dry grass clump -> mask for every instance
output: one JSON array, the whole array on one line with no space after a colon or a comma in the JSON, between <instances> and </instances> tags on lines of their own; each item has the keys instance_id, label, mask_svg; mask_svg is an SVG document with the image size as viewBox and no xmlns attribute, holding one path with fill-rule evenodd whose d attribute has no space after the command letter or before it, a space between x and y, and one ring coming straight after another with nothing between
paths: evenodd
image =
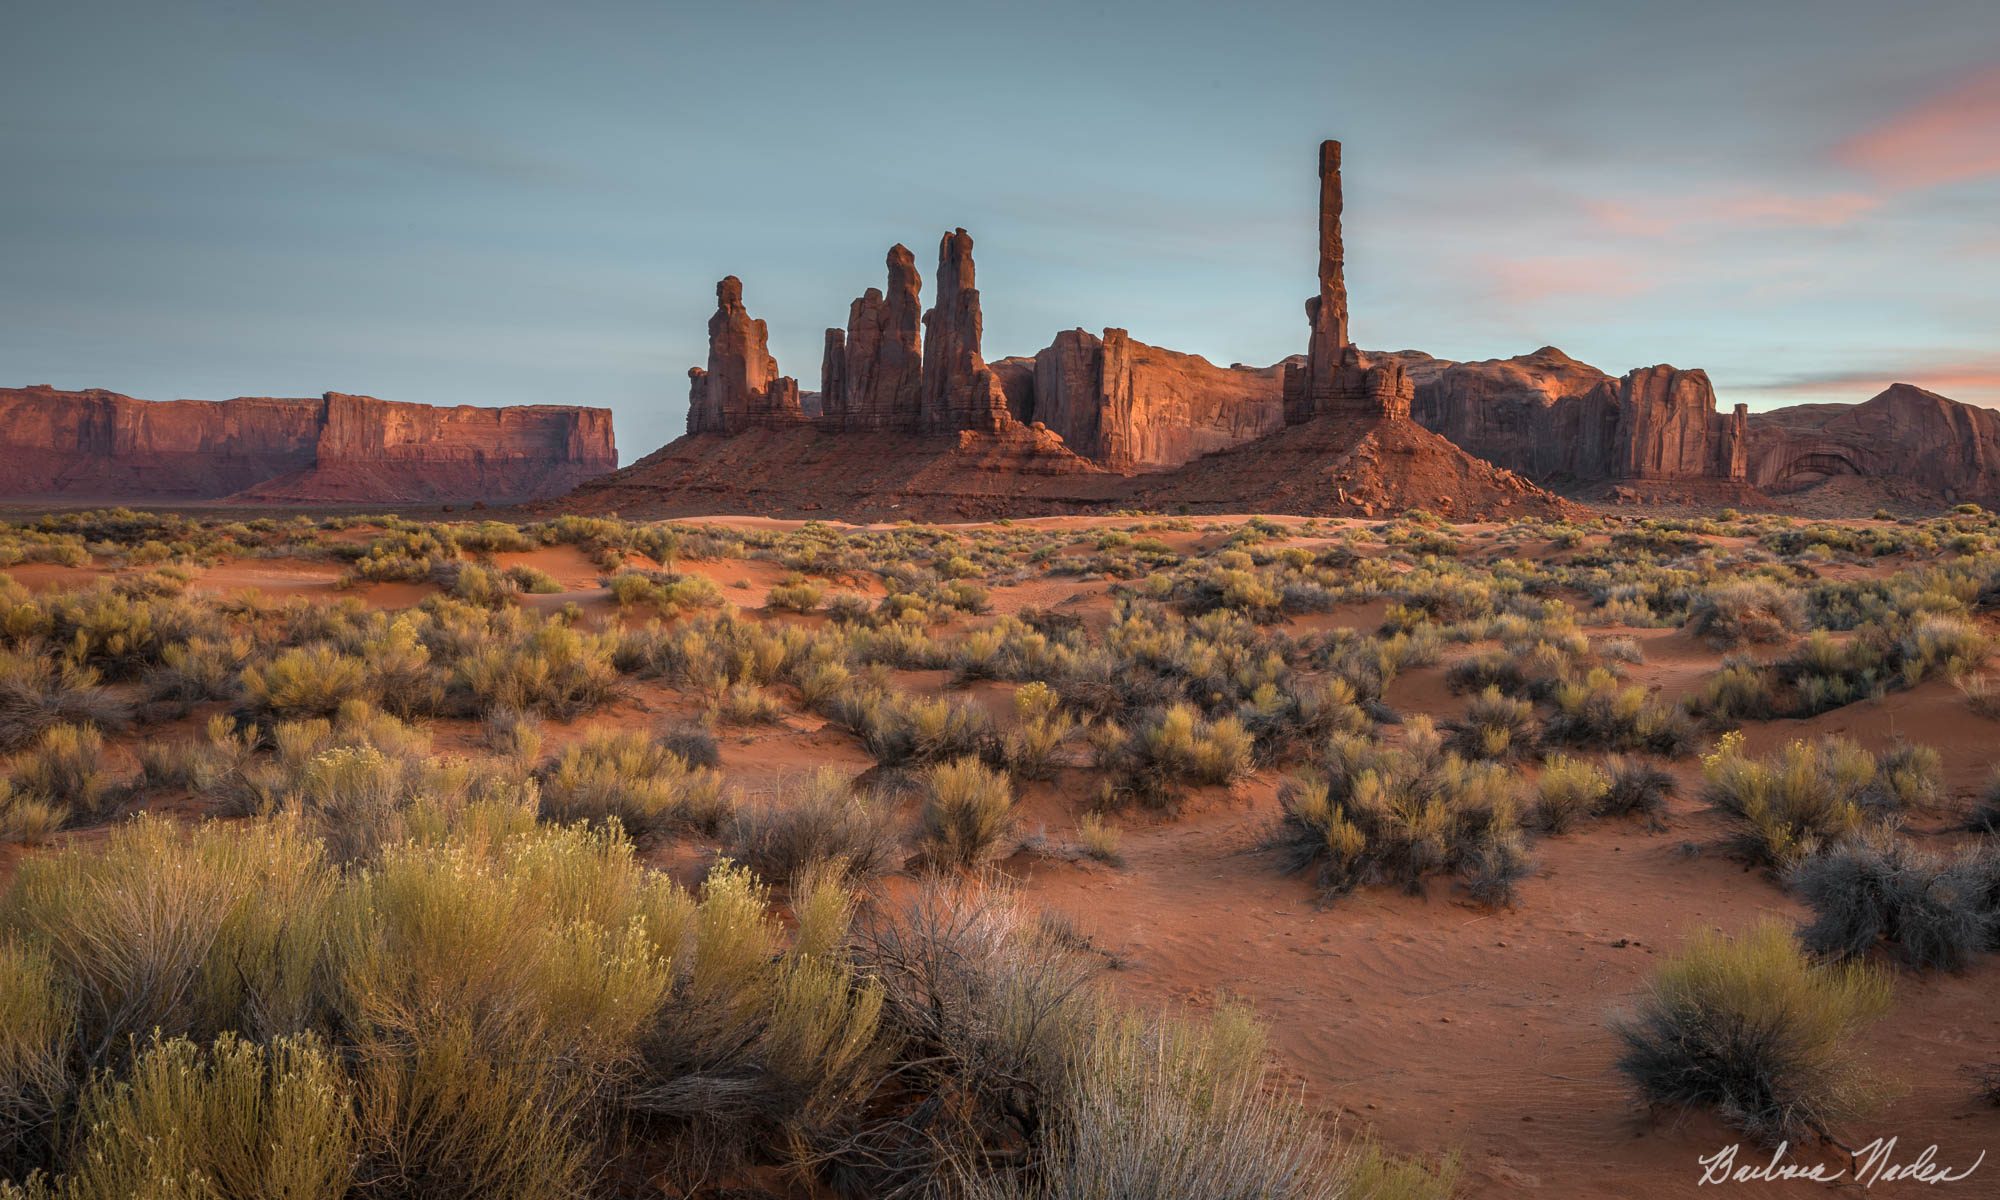
<instances>
[{"instance_id":1,"label":"dry grass clump","mask_svg":"<svg viewBox=\"0 0 2000 1200\"><path fill-rule=\"evenodd\" d=\"M968 757L931 765L922 776L924 799L921 817L921 848L927 860L938 866L969 868L997 855L1014 825L1012 784L1006 774L989 769L977 759Z\"/></svg>"},{"instance_id":2,"label":"dry grass clump","mask_svg":"<svg viewBox=\"0 0 2000 1200\"><path fill-rule=\"evenodd\" d=\"M1557 835L1568 832L1582 819L1601 811L1611 788L1611 778L1596 765L1584 760L1559 755L1546 762L1537 781L1532 813L1535 825L1548 833Z\"/></svg>"},{"instance_id":3,"label":"dry grass clump","mask_svg":"<svg viewBox=\"0 0 2000 1200\"><path fill-rule=\"evenodd\" d=\"M613 600L620 607L650 607L665 616L693 610L718 607L724 602L722 592L712 580L705 576L663 572L624 571L612 577L608 585Z\"/></svg>"},{"instance_id":4,"label":"dry grass clump","mask_svg":"<svg viewBox=\"0 0 2000 1200\"><path fill-rule=\"evenodd\" d=\"M824 589L795 572L767 591L766 606L773 610L805 614L813 611L819 606L825 595Z\"/></svg>"},{"instance_id":5,"label":"dry grass clump","mask_svg":"<svg viewBox=\"0 0 2000 1200\"><path fill-rule=\"evenodd\" d=\"M1813 954L1842 959L1857 959L1881 944L1901 962L1919 970L1961 970L1978 953L1992 947L2000 922L1993 886L2000 876L1988 857L1948 860L1920 850L1892 832L1874 831L1809 856L1792 868L1787 881L1812 909L1815 918L1799 932L1801 942Z\"/></svg>"},{"instance_id":6,"label":"dry grass clump","mask_svg":"<svg viewBox=\"0 0 2000 1200\"><path fill-rule=\"evenodd\" d=\"M38 841L59 826L97 822L111 815L126 799L129 789L105 771L103 735L93 726L62 724L47 727L36 744L12 759L10 785L0 797L0 840Z\"/></svg>"},{"instance_id":7,"label":"dry grass clump","mask_svg":"<svg viewBox=\"0 0 2000 1200\"><path fill-rule=\"evenodd\" d=\"M1077 846L1082 855L1110 866L1123 866L1124 860L1120 848L1121 836L1119 828L1097 813L1087 813L1079 821L1077 832Z\"/></svg>"},{"instance_id":8,"label":"dry grass clump","mask_svg":"<svg viewBox=\"0 0 2000 1200\"><path fill-rule=\"evenodd\" d=\"M1678 707L1661 703L1641 686L1621 686L1615 676L1601 669L1593 669L1584 679L1561 683L1552 694L1555 710L1544 724L1544 737L1556 745L1624 751L1641 751L1675 758L1692 752L1697 737L1693 721Z\"/></svg>"},{"instance_id":9,"label":"dry grass clump","mask_svg":"<svg viewBox=\"0 0 2000 1200\"><path fill-rule=\"evenodd\" d=\"M1830 736L1815 743L1793 742L1775 755L1758 760L1743 754L1740 734L1726 735L1703 761L1704 800L1743 823L1733 845L1750 860L1778 869L1788 868L1815 851L1861 830L1864 825L1908 804L1924 802L1936 795L1938 759L1928 748L1899 747L1879 758L1846 739Z\"/></svg>"},{"instance_id":10,"label":"dry grass clump","mask_svg":"<svg viewBox=\"0 0 2000 1200\"><path fill-rule=\"evenodd\" d=\"M1766 923L1734 939L1711 933L1699 934L1654 973L1649 991L1632 1014L1619 1018L1612 1027L1626 1047L1617 1064L1647 1103L1658 1106L1712 1108L1726 1122L1768 1143L1812 1135L1829 1138L1831 1124L1860 1110L1868 1098L1870 1073L1855 1052L1862 1029L1885 1013L1890 1001L1890 981L1880 972L1859 964L1821 966L1808 959L1782 926Z\"/></svg>"},{"instance_id":11,"label":"dry grass clump","mask_svg":"<svg viewBox=\"0 0 2000 1200\"><path fill-rule=\"evenodd\" d=\"M758 877L786 883L800 878L810 869L829 866L849 883L859 883L897 867L902 857L900 824L893 804L879 795L854 788L852 782L833 767L823 767L812 774L783 781L770 796L760 802L738 804L726 825L724 843L730 858L749 867Z\"/></svg>"},{"instance_id":12,"label":"dry grass clump","mask_svg":"<svg viewBox=\"0 0 2000 1200\"><path fill-rule=\"evenodd\" d=\"M1651 761L1635 757L1615 756L1605 762L1609 777L1607 789L1599 804L1599 812L1607 816L1643 816L1656 825L1662 821L1668 800L1676 793L1677 786L1674 776Z\"/></svg>"},{"instance_id":13,"label":"dry grass clump","mask_svg":"<svg viewBox=\"0 0 2000 1200\"><path fill-rule=\"evenodd\" d=\"M247 666L240 676L246 709L259 720L285 720L332 716L347 701L369 697L367 664L359 657L343 653L332 645L321 643L285 650L267 663Z\"/></svg>"},{"instance_id":14,"label":"dry grass clump","mask_svg":"<svg viewBox=\"0 0 2000 1200\"><path fill-rule=\"evenodd\" d=\"M1061 709L1059 696L1047 683L1036 681L1023 684L1011 698L1017 724L1002 740L1006 763L1016 776L1026 779L1049 779L1055 775L1058 755L1076 729L1076 721Z\"/></svg>"},{"instance_id":15,"label":"dry grass clump","mask_svg":"<svg viewBox=\"0 0 2000 1200\"><path fill-rule=\"evenodd\" d=\"M607 703L618 691L618 673L611 658L616 639L607 635L584 633L555 620L537 626L518 639L490 645L482 640L455 663L453 681L467 693L472 708L481 715L500 709L559 717L569 717Z\"/></svg>"},{"instance_id":16,"label":"dry grass clump","mask_svg":"<svg viewBox=\"0 0 2000 1200\"><path fill-rule=\"evenodd\" d=\"M1091 731L1100 766L1112 772L1114 796L1131 796L1150 806L1169 806L1178 801L1189 787L1226 785L1250 771L1253 761L1254 739L1234 715L1205 720L1194 705L1179 703L1141 715L1129 732L1114 726L1100 726Z\"/></svg>"},{"instance_id":17,"label":"dry grass clump","mask_svg":"<svg viewBox=\"0 0 2000 1200\"><path fill-rule=\"evenodd\" d=\"M1749 579L1714 585L1696 594L1690 606L1687 625L1689 632L1726 648L1746 643L1775 643L1785 641L1804 626L1804 607L1798 592L1770 579Z\"/></svg>"},{"instance_id":18,"label":"dry grass clump","mask_svg":"<svg viewBox=\"0 0 2000 1200\"><path fill-rule=\"evenodd\" d=\"M714 832L728 815L729 807L718 773L707 767L692 767L663 743L639 731L595 731L565 749L539 772L541 812L546 820L563 821L616 819L629 835L644 842L683 828Z\"/></svg>"},{"instance_id":19,"label":"dry grass clump","mask_svg":"<svg viewBox=\"0 0 2000 1200\"><path fill-rule=\"evenodd\" d=\"M1532 757L1536 751L1536 735L1533 706L1529 702L1505 696L1496 686L1489 685L1470 702L1463 718L1448 724L1448 745L1462 757L1503 762Z\"/></svg>"},{"instance_id":20,"label":"dry grass clump","mask_svg":"<svg viewBox=\"0 0 2000 1200\"><path fill-rule=\"evenodd\" d=\"M1448 751L1425 717L1410 720L1403 745L1393 747L1354 736L1335 737L1319 770L1302 771L1280 789L1282 816L1266 844L1280 852L1286 871L1313 870L1323 894L1330 899L1363 884L1384 883L1419 893L1430 875L1456 872L1481 901L1504 905L1529 866L1519 829L1513 774L1491 763L1471 763Z\"/></svg>"},{"instance_id":21,"label":"dry grass clump","mask_svg":"<svg viewBox=\"0 0 2000 1200\"><path fill-rule=\"evenodd\" d=\"M37 740L48 728L60 724L89 725L108 730L121 730L131 722L131 707L100 686L98 673L43 643L31 640L14 647L0 645L0 754L16 750Z\"/></svg>"},{"instance_id":22,"label":"dry grass clump","mask_svg":"<svg viewBox=\"0 0 2000 1200\"><path fill-rule=\"evenodd\" d=\"M984 756L996 746L991 722L984 710L969 700L918 696L874 686L857 686L835 696L829 706L828 717L853 731L882 766L918 766L969 756Z\"/></svg>"}]
</instances>

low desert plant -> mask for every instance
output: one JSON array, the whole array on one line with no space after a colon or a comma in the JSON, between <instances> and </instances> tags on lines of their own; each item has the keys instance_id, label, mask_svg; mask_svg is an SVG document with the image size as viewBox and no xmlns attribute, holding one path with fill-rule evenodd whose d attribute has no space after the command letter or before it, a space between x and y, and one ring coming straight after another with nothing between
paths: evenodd
<instances>
[{"instance_id":1,"label":"low desert plant","mask_svg":"<svg viewBox=\"0 0 2000 1200\"><path fill-rule=\"evenodd\" d=\"M1791 886L1812 909L1815 918L1800 931L1800 940L1813 954L1844 959L1857 959L1882 944L1902 962L1920 970L1958 970L1991 944L2000 915L1993 910L1984 875L1976 862L1946 860L1920 850L1896 834L1880 830L1820 851L1795 865L1787 877Z\"/></svg>"},{"instance_id":2,"label":"low desert plant","mask_svg":"<svg viewBox=\"0 0 2000 1200\"><path fill-rule=\"evenodd\" d=\"M996 855L1014 826L1012 784L1004 773L993 771L974 758L963 758L930 766L923 775L922 850L929 861L939 866L972 867Z\"/></svg>"},{"instance_id":3,"label":"low desert plant","mask_svg":"<svg viewBox=\"0 0 2000 1200\"><path fill-rule=\"evenodd\" d=\"M251 713L263 719L285 720L330 716L349 700L368 697L367 664L362 659L344 653L329 644L319 643L284 651L269 662L244 668L241 678L244 700Z\"/></svg>"},{"instance_id":4,"label":"low desert plant","mask_svg":"<svg viewBox=\"0 0 2000 1200\"><path fill-rule=\"evenodd\" d=\"M17 755L12 764L11 796L4 806L15 813L14 821L34 825L32 810L60 815L64 824L89 823L106 818L124 801L129 789L114 779L104 767L104 740L93 726L62 724L46 728L35 746Z\"/></svg>"},{"instance_id":5,"label":"low desert plant","mask_svg":"<svg viewBox=\"0 0 2000 1200\"><path fill-rule=\"evenodd\" d=\"M1608 787L1598 806L1600 813L1607 816L1643 815L1656 824L1661 821L1668 801L1675 793L1677 786L1674 776L1649 760L1635 757L1616 756L1606 761L1609 778Z\"/></svg>"},{"instance_id":6,"label":"low desert plant","mask_svg":"<svg viewBox=\"0 0 2000 1200\"><path fill-rule=\"evenodd\" d=\"M1074 719L1060 709L1057 693L1044 682L1028 682L1019 688L1012 699L1017 724L1002 740L1008 766L1017 776L1027 779L1046 779L1054 776L1057 755L1076 728Z\"/></svg>"},{"instance_id":7,"label":"low desert plant","mask_svg":"<svg viewBox=\"0 0 2000 1200\"><path fill-rule=\"evenodd\" d=\"M1860 964L1820 966L1808 959L1783 926L1767 923L1732 939L1713 933L1700 933L1654 973L1648 993L1632 1014L1619 1018L1612 1027L1625 1047L1617 1064L1647 1103L1658 1106L1713 1108L1724 1121L1768 1143L1814 1135L1831 1137L1830 1124L1858 1111L1868 1097L1870 1074L1855 1052L1860 1032L1888 1009L1891 985L1881 972Z\"/></svg>"},{"instance_id":8,"label":"low desert plant","mask_svg":"<svg viewBox=\"0 0 2000 1200\"><path fill-rule=\"evenodd\" d=\"M1690 607L1687 626L1690 632L1726 648L1748 642L1779 643L1798 631L1804 623L1803 605L1797 593L1770 579L1752 579L1714 585L1697 594Z\"/></svg>"},{"instance_id":9,"label":"low desert plant","mask_svg":"<svg viewBox=\"0 0 2000 1200\"><path fill-rule=\"evenodd\" d=\"M784 780L765 800L737 805L724 832L728 855L765 879L789 883L811 869L827 864L849 883L864 881L897 867L901 856L901 839L894 805L871 793L854 789L851 781L833 768L823 767L811 775Z\"/></svg>"},{"instance_id":10,"label":"low desert plant","mask_svg":"<svg viewBox=\"0 0 2000 1200\"><path fill-rule=\"evenodd\" d=\"M718 775L709 768L689 766L682 758L646 734L636 731L596 731L567 747L539 773L542 815L560 821L616 819L628 834L641 841L658 838L680 827L713 831L727 815L728 803Z\"/></svg>"},{"instance_id":11,"label":"low desert plant","mask_svg":"<svg viewBox=\"0 0 2000 1200\"><path fill-rule=\"evenodd\" d=\"M39 642L30 641L18 647L0 646L0 753L12 752L37 740L49 727L60 724L89 725L112 731L124 728L131 720L131 707L99 685L99 673Z\"/></svg>"},{"instance_id":12,"label":"low desert plant","mask_svg":"<svg viewBox=\"0 0 2000 1200\"><path fill-rule=\"evenodd\" d=\"M1551 834L1567 833L1580 820L1601 810L1610 791L1611 781L1605 772L1590 762L1560 755L1545 763L1536 785L1533 815L1536 826Z\"/></svg>"},{"instance_id":13,"label":"low desert plant","mask_svg":"<svg viewBox=\"0 0 2000 1200\"><path fill-rule=\"evenodd\" d=\"M1466 759L1506 761L1533 756L1535 749L1534 708L1529 702L1505 696L1497 687L1490 685L1469 702L1464 718L1448 725L1450 747Z\"/></svg>"},{"instance_id":14,"label":"low desert plant","mask_svg":"<svg viewBox=\"0 0 2000 1200\"><path fill-rule=\"evenodd\" d=\"M1657 701L1643 686L1622 686L1606 670L1592 670L1585 679L1563 683L1554 690L1553 698L1556 710L1544 724L1545 738L1558 745L1626 751L1643 751L1676 758L1693 750L1696 736L1692 720L1680 708Z\"/></svg>"},{"instance_id":15,"label":"low desert plant","mask_svg":"<svg viewBox=\"0 0 2000 1200\"><path fill-rule=\"evenodd\" d=\"M1853 743L1834 736L1815 743L1793 742L1775 755L1760 760L1743 754L1740 734L1729 734L1703 760L1704 798L1710 805L1738 819L1743 825L1733 843L1750 860L1775 868L1788 868L1819 848L1854 833L1885 810L1894 794L1879 783L1877 758Z\"/></svg>"},{"instance_id":16,"label":"low desert plant","mask_svg":"<svg viewBox=\"0 0 2000 1200\"><path fill-rule=\"evenodd\" d=\"M1118 828L1099 814L1089 812L1080 819L1077 832L1077 846L1084 856L1112 866L1122 866L1124 861L1120 848L1121 836Z\"/></svg>"}]
</instances>

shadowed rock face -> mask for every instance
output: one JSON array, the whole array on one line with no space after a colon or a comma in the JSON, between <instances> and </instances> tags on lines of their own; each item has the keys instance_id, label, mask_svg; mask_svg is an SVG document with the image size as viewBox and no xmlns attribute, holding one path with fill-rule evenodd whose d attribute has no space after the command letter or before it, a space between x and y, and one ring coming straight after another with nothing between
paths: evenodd
<instances>
[{"instance_id":1,"label":"shadowed rock face","mask_svg":"<svg viewBox=\"0 0 2000 1200\"><path fill-rule=\"evenodd\" d=\"M243 398L224 401L145 401L101 390L72 392L38 387L0 390L0 494L12 499L142 501L238 498L272 502L516 501L556 495L618 465L608 409L549 406L443 408L334 393L315 399Z\"/></svg>"},{"instance_id":2,"label":"shadowed rock face","mask_svg":"<svg viewBox=\"0 0 2000 1200\"><path fill-rule=\"evenodd\" d=\"M1843 476L1891 479L1920 488L1948 502L1973 501L1991 506L2000 502L2000 412L1955 401L1913 385L1897 383L1860 405L1822 404L1791 406L1748 417L1746 461L1750 482L1769 491L1794 491Z\"/></svg>"},{"instance_id":3,"label":"shadowed rock face","mask_svg":"<svg viewBox=\"0 0 2000 1200\"><path fill-rule=\"evenodd\" d=\"M919 423L925 432L939 433L963 430L997 431L1012 423L1004 389L981 355L983 323L972 255L973 241L962 227L941 238L934 307L923 316L924 336Z\"/></svg>"},{"instance_id":4,"label":"shadowed rock face","mask_svg":"<svg viewBox=\"0 0 2000 1200\"><path fill-rule=\"evenodd\" d=\"M1217 367L1198 355L1182 354L1132 340L1125 330L1112 328L1098 338L1083 330L1067 330L1034 357L1024 388L1009 370L1002 370L1003 383L1017 419L1041 422L1076 452L1116 471L1154 471L1178 466L1197 457L1265 435L1284 423L1278 368Z\"/></svg>"},{"instance_id":5,"label":"shadowed rock face","mask_svg":"<svg viewBox=\"0 0 2000 1200\"><path fill-rule=\"evenodd\" d=\"M804 420L795 379L779 376L774 358L769 353L767 323L750 317L743 303L741 280L729 275L717 284L717 310L709 322L709 351L707 368L691 368L688 431L734 433L750 428L794 424Z\"/></svg>"},{"instance_id":6,"label":"shadowed rock face","mask_svg":"<svg viewBox=\"0 0 2000 1200\"><path fill-rule=\"evenodd\" d=\"M838 339L839 361L832 360L838 330L828 330L828 356L822 363L822 402L831 427L844 430L916 429L921 421L922 351L921 280L911 252L899 243L887 252L887 291L870 288L851 303L847 329Z\"/></svg>"},{"instance_id":7,"label":"shadowed rock face","mask_svg":"<svg viewBox=\"0 0 2000 1200\"><path fill-rule=\"evenodd\" d=\"M1745 409L1720 414L1706 373L1659 366L1637 369L1618 379L1548 346L1531 353L1511 359L1451 364L1416 387L1412 413L1419 422L1473 454L1536 479L1584 482L1622 480L1746 480Z\"/></svg>"}]
</instances>

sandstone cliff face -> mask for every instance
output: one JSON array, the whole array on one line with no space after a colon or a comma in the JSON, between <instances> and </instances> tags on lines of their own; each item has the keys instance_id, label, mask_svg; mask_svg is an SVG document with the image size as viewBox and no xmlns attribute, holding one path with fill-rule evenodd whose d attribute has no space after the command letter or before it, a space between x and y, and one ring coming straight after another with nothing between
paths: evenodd
<instances>
[{"instance_id":1,"label":"sandstone cliff face","mask_svg":"<svg viewBox=\"0 0 2000 1200\"><path fill-rule=\"evenodd\" d=\"M1012 421L1003 386L981 356L983 322L972 254L973 241L962 227L940 239L938 274L935 281L936 303L923 317L924 336L920 398L920 428L930 433L970 430L999 431Z\"/></svg>"},{"instance_id":2,"label":"sandstone cliff face","mask_svg":"<svg viewBox=\"0 0 2000 1200\"><path fill-rule=\"evenodd\" d=\"M1283 424L1280 368L1217 367L1198 355L1183 354L1135 341L1124 330L1112 328L1098 338L1083 330L1067 330L1035 356L1027 404L1015 398L1020 387L1007 375L1002 379L1017 418L1042 423L1079 454L1118 471L1153 471L1176 467L1197 457L1268 434Z\"/></svg>"},{"instance_id":3,"label":"sandstone cliff face","mask_svg":"<svg viewBox=\"0 0 2000 1200\"><path fill-rule=\"evenodd\" d=\"M73 392L37 387L0 390L0 495L29 500L192 501L237 497L264 502L306 502L515 501L554 495L617 467L611 415L607 409L551 406L441 408L332 393L317 399L242 398L224 401L146 401L99 390Z\"/></svg>"},{"instance_id":4,"label":"sandstone cliff face","mask_svg":"<svg viewBox=\"0 0 2000 1200\"><path fill-rule=\"evenodd\" d=\"M1742 482L1745 478L1745 409L1720 414L1706 373L1659 366L1637 369L1617 379L1550 346L1516 358L1452 364L1416 387L1412 413L1419 422L1473 454L1541 481L1581 482L1624 480L1717 480Z\"/></svg>"},{"instance_id":5,"label":"sandstone cliff face","mask_svg":"<svg viewBox=\"0 0 2000 1200\"><path fill-rule=\"evenodd\" d=\"M1795 491L1849 476L1891 480L1925 491L1945 502L1973 501L1990 506L2000 504L2000 412L1959 402L1911 385L1897 383L1860 405L1824 404L1793 406L1748 417L1746 459L1749 480L1757 486L1774 492Z\"/></svg>"},{"instance_id":6,"label":"sandstone cliff face","mask_svg":"<svg viewBox=\"0 0 2000 1200\"><path fill-rule=\"evenodd\" d=\"M921 421L921 392L923 372L921 282L911 251L898 243L887 252L887 291L870 288L851 303L846 331L829 329L822 367L822 403L829 425L840 430L916 429Z\"/></svg>"}]
</instances>

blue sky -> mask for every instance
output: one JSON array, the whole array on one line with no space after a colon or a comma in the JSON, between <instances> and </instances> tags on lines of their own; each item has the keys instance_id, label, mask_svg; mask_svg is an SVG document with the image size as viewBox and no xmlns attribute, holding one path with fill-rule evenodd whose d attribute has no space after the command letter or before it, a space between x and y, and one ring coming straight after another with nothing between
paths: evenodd
<instances>
[{"instance_id":1,"label":"blue sky","mask_svg":"<svg viewBox=\"0 0 2000 1200\"><path fill-rule=\"evenodd\" d=\"M784 371L816 388L821 338L902 240L929 280L939 233L962 224L976 237L989 357L1033 352L1064 327L1121 325L1139 339L1228 361L1267 363L1304 348L1303 298L1313 290L1314 146L1327 135L1346 142L1349 278L1357 342L1463 359L1510 355L1550 343L1615 373L1655 361L1708 368L1724 401L1859 400L1900 378L1973 402L2000 404L2000 5L1990 0L1380 4L1102 4L460 3L12 2L1 16L0 383L100 386L150 398L359 392L429 403L580 403L612 406L627 460L679 433L717 278L736 273Z\"/></svg>"}]
</instances>

